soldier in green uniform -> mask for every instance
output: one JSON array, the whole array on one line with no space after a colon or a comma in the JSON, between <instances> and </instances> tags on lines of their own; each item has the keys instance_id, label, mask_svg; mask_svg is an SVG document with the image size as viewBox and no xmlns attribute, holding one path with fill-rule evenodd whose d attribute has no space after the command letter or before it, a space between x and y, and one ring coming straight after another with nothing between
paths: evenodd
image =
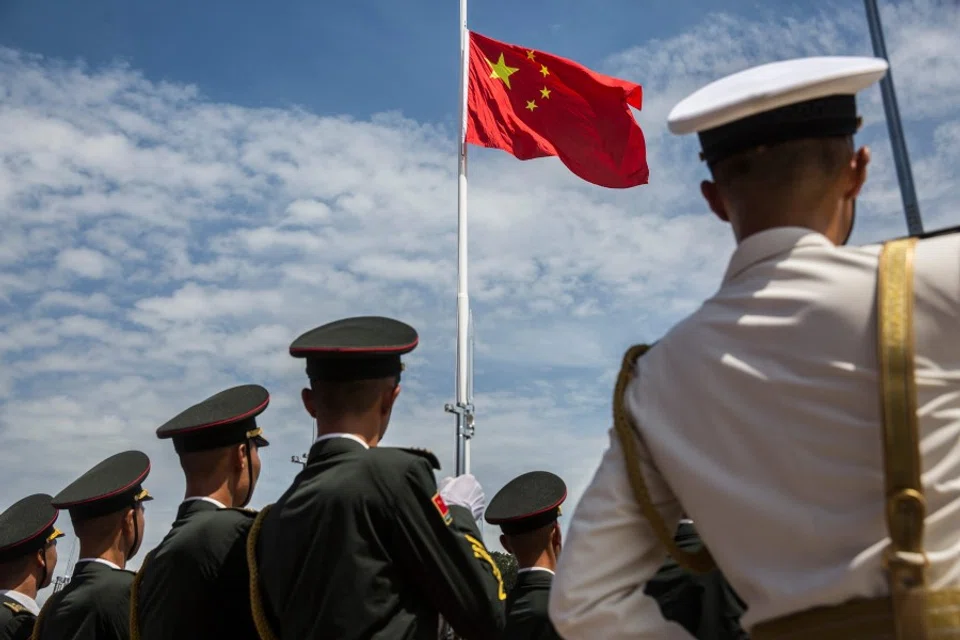
<instances>
[{"instance_id":1,"label":"soldier in green uniform","mask_svg":"<svg viewBox=\"0 0 960 640\"><path fill-rule=\"evenodd\" d=\"M502 631L504 591L498 568L483 543L476 521L482 514L483 493L473 476L463 475L447 482L441 494L433 473L440 466L433 453L380 446L400 389L401 357L418 346L418 333L407 324L384 317L361 317L336 321L303 334L290 347L291 356L305 358L311 386L302 391L303 405L317 423L318 438L311 447L306 465L277 503L262 509L248 540L253 612L262 639L336 638L340 640L436 640L439 614L466 640L493 640Z\"/></svg>"},{"instance_id":2,"label":"soldier in green uniform","mask_svg":"<svg viewBox=\"0 0 960 640\"><path fill-rule=\"evenodd\" d=\"M130 588L135 574L123 568L139 551L144 531L144 502L153 499L141 485L150 472L150 462L147 455L139 451L127 451L110 457L96 465L53 498L53 507L69 511L74 530L80 542L80 555L68 585L48 599L41 611L34 630L33 640L128 640L129 634Z\"/></svg>"},{"instance_id":3,"label":"soldier in green uniform","mask_svg":"<svg viewBox=\"0 0 960 640\"><path fill-rule=\"evenodd\" d=\"M678 623L698 640L745 640L750 637L740 625L740 619L746 607L717 568L701 574L682 568L673 558L668 558L653 578L646 585L643 592L657 600L664 618ZM679 524L674 540L681 550L691 553L697 552L703 545L691 519L683 519Z\"/></svg>"},{"instance_id":4,"label":"soldier in green uniform","mask_svg":"<svg viewBox=\"0 0 960 640\"><path fill-rule=\"evenodd\" d=\"M39 590L50 585L57 562L56 540L63 535L55 526L59 513L51 504L52 496L45 494L33 494L15 503L0 515L0 640L28 640L31 636L39 609L35 599Z\"/></svg>"},{"instance_id":5,"label":"soldier in green uniform","mask_svg":"<svg viewBox=\"0 0 960 640\"><path fill-rule=\"evenodd\" d=\"M249 598L249 578L245 555L245 543L256 512L243 508L250 502L260 471L259 448L269 445L255 419L269 405L270 395L261 385L249 384L224 390L180 413L156 430L159 438L172 440L186 478L186 494L171 530L160 544L147 555L136 578L131 599L131 640L206 639L256 640L258 635L250 613Z\"/></svg>"},{"instance_id":6,"label":"soldier in green uniform","mask_svg":"<svg viewBox=\"0 0 960 640\"><path fill-rule=\"evenodd\" d=\"M506 606L506 626L502 636L503 640L560 640L559 636L549 619L547 610L550 591L562 542L558 518L561 513L561 506L567 495L566 485L560 477L545 471L533 471L521 475L507 483L493 498L484 516L488 523L499 526L502 532L500 540L504 548L516 557L519 568L516 583L509 595Z\"/></svg>"}]
</instances>

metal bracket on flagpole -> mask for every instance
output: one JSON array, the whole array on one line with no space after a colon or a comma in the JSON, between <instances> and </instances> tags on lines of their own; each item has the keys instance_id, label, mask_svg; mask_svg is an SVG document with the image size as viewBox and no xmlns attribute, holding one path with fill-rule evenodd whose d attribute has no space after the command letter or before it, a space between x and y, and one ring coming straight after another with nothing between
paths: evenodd
<instances>
[{"instance_id":1,"label":"metal bracket on flagpole","mask_svg":"<svg viewBox=\"0 0 960 640\"><path fill-rule=\"evenodd\" d=\"M309 454L305 453L301 455L295 455L291 456L291 463L298 464L305 468L307 461L308 455Z\"/></svg>"},{"instance_id":2,"label":"metal bracket on flagpole","mask_svg":"<svg viewBox=\"0 0 960 640\"><path fill-rule=\"evenodd\" d=\"M471 403L447 403L444 408L446 412L456 414L460 422L459 433L463 438L468 439L472 438L475 432L475 420L474 405Z\"/></svg>"},{"instance_id":3,"label":"metal bracket on flagpole","mask_svg":"<svg viewBox=\"0 0 960 640\"><path fill-rule=\"evenodd\" d=\"M458 403L445 403L445 411L456 415L455 475L470 473L470 442L475 432L475 422L474 405L470 403Z\"/></svg>"}]
</instances>

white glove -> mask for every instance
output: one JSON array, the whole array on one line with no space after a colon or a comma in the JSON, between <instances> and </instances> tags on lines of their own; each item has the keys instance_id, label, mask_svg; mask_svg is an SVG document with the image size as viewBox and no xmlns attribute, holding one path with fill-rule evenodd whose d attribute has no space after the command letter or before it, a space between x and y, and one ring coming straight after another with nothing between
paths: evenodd
<instances>
[{"instance_id":1,"label":"white glove","mask_svg":"<svg viewBox=\"0 0 960 640\"><path fill-rule=\"evenodd\" d=\"M480 520L485 508L485 495L481 486L472 474L466 474L455 477L444 477L437 486L440 494L446 504L455 504L469 509L472 513L475 520Z\"/></svg>"}]
</instances>

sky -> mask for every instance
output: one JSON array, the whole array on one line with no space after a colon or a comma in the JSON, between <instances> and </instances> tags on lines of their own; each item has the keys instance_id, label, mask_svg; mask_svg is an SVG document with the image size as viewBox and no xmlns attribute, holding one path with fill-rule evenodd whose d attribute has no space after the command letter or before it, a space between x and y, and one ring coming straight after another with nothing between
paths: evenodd
<instances>
[{"instance_id":1,"label":"sky","mask_svg":"<svg viewBox=\"0 0 960 640\"><path fill-rule=\"evenodd\" d=\"M152 459L145 545L131 567L168 531L184 488L172 445L154 438L154 429L183 409L229 386L257 382L272 391L271 405L258 421L273 444L262 451L263 473L251 506L257 509L279 497L300 468L289 459L308 450L314 427L298 401L306 375L286 348L302 331L348 315L388 315L415 325L422 343L407 359L402 392L384 445L430 447L444 464L439 478L453 472L454 418L442 408L454 399L457 199L456 160L458 43L456 3L372 0L321 4L296 0L273 6L246 1L130 3L117 0L8 0L0 5L0 286L0 509L31 492L54 493L113 452L140 448ZM872 55L862 4L846 2L766 3L677 0L650 8L625 0L490 1L470 6L470 27L489 37L561 55L644 86L644 108L634 113L647 138L650 183L627 191L585 184L553 158L521 162L499 151L470 148L470 293L476 330L474 471L489 499L512 477L532 469L552 470L568 482L570 514L607 445L614 378L626 347L655 340L715 291L734 244L729 228L711 215L698 194L706 173L694 138L671 136L664 125L670 107L702 84L754 64L805 55ZM960 10L953 1L907 0L880 6L924 223L928 230L960 224ZM860 96L865 125L857 140L873 150L870 178L859 203L854 243L874 242L907 232L878 88ZM61 576L75 547L70 535L61 542ZM486 527L485 540L498 549L497 530Z\"/></svg>"}]
</instances>

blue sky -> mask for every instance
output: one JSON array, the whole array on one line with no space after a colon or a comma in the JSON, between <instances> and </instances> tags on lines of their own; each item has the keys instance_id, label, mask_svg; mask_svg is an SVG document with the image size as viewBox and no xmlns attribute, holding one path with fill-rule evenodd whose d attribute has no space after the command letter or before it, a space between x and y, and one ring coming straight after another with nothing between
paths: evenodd
<instances>
[{"instance_id":1,"label":"blue sky","mask_svg":"<svg viewBox=\"0 0 960 640\"><path fill-rule=\"evenodd\" d=\"M218 0L200 3L178 0L159 4L100 0L80 4L66 0L11 0L0 7L0 43L65 59L82 58L94 65L108 64L120 57L152 79L197 84L210 99L248 106L300 106L318 113L346 113L359 117L394 108L418 120L454 122L457 104L458 3L420 0L401 2L366 0L338 3L313 3L299 0L275 4ZM623 0L603 0L593 4L571 0L518 2L494 0L469 4L469 27L497 39L569 55L586 65L599 65L609 54L648 40L676 35L707 7L703 2L640 3ZM783 10L790 2L762 3L737 0L725 2L722 10L746 16Z\"/></svg>"},{"instance_id":2,"label":"blue sky","mask_svg":"<svg viewBox=\"0 0 960 640\"><path fill-rule=\"evenodd\" d=\"M417 326L422 344L412 355L387 444L430 447L452 467L453 420L442 407L453 398L456 237L455 133L458 53L456 3L358 1L331 6L295 0L270 8L254 2L144 3L8 0L0 5L0 206L5 230L0 239L0 439L0 508L33 491L56 492L103 457L128 448L144 449L153 459L147 549L164 536L182 494L182 481L172 448L152 437L155 428L187 406L228 386L255 381L270 388L274 400L261 421L274 446L264 450L264 473L253 507L275 500L297 471L288 458L310 446L312 425L298 404L304 369L285 352L299 332L342 316L373 313L396 316ZM571 511L607 443L610 391L624 349L634 342L653 341L715 290L734 244L727 228L708 214L697 193L704 170L697 160L695 140L668 135L664 119L675 102L706 82L750 65L807 54L870 54L867 28L860 3L710 3L687 0L656 4L605 0L591 6L569 0L515 2L472 3L470 27L496 39L550 51L644 85L645 105L636 115L647 136L651 184L622 192L593 187L574 177L554 158L521 163L497 151L470 149L470 286L477 332L476 399L479 420L472 461L489 499L511 477L534 468L550 469L568 480ZM953 2L909 0L881 5L925 223L931 228L958 224L960 124L960 14ZM866 242L902 234L905 228L878 89L869 90L860 101L866 125L858 140L872 147L874 158L853 241Z\"/></svg>"}]
</instances>

